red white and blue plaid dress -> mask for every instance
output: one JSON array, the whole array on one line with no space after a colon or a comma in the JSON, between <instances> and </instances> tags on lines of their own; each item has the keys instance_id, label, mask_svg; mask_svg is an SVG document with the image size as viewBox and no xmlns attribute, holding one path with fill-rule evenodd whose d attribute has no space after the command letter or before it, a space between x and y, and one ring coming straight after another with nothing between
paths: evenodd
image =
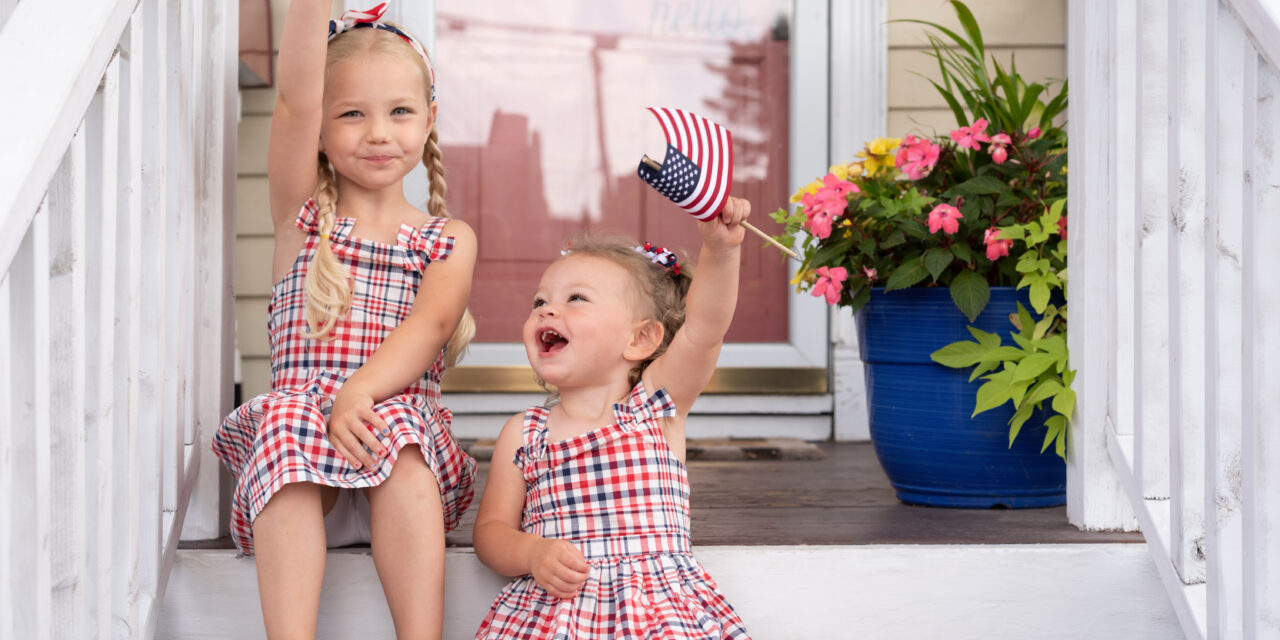
<instances>
[{"instance_id":1,"label":"red white and blue plaid dress","mask_svg":"<svg viewBox=\"0 0 1280 640\"><path fill-rule=\"evenodd\" d=\"M562 599L549 594L529 574L516 579L501 592L474 637L487 640L584 640L626 638L696 639L749 638L743 622L690 551L689 485L685 466L667 446L659 419L676 415L675 407L664 388L648 396L641 381L633 389L628 403L613 405L616 423L561 442L546 442L548 408L535 406L524 413L523 444L513 459L527 483L521 530L544 537L573 541L590 563L589 577L576 598Z\"/></svg>"},{"instance_id":2,"label":"red white and blue plaid dress","mask_svg":"<svg viewBox=\"0 0 1280 640\"><path fill-rule=\"evenodd\" d=\"M443 351L420 381L373 407L391 429L389 457L374 469L355 469L333 448L326 436L327 420L335 395L347 377L356 371L411 311L425 267L431 262L449 257L454 238L440 236L447 219L435 217L419 229L402 224L395 246L350 236L355 220L339 217L329 239L335 256L350 272L353 284L351 310L331 329L331 340L308 340L300 335L308 330L304 314L304 283L310 259L319 245L315 204L308 200L295 224L308 233L303 249L286 276L274 286L268 308L273 391L251 399L226 418L214 438L213 450L236 477L230 530L236 546L246 555L253 552L252 523L274 493L290 482L309 482L347 489L375 487L389 476L401 448L416 444L437 478L442 500L445 530L453 529L472 500L476 461L461 450L451 433L451 413L441 404L440 379L445 369Z\"/></svg>"}]
</instances>

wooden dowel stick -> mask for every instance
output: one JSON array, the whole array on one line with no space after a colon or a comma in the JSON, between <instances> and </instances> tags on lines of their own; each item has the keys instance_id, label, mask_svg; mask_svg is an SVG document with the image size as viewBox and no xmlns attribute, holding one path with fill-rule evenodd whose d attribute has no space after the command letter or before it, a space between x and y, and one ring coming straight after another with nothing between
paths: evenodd
<instances>
[{"instance_id":1,"label":"wooden dowel stick","mask_svg":"<svg viewBox=\"0 0 1280 640\"><path fill-rule=\"evenodd\" d=\"M752 232L793 259L799 260L798 255L792 250L784 246L775 239L748 222L744 221L741 223L747 230ZM660 171L661 167L658 163L651 159L647 155L643 155L641 161L655 171Z\"/></svg>"}]
</instances>

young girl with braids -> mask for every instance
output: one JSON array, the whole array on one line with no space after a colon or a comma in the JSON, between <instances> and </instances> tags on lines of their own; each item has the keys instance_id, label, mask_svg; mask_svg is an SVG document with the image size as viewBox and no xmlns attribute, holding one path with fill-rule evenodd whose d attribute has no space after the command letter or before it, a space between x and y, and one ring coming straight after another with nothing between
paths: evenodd
<instances>
[{"instance_id":1,"label":"young girl with braids","mask_svg":"<svg viewBox=\"0 0 1280 640\"><path fill-rule=\"evenodd\" d=\"M523 344L536 375L559 394L554 402L509 418L498 438L473 534L478 558L499 574L519 577L500 593L475 636L479 639L748 638L741 620L690 552L689 489L685 465L685 422L691 406L710 379L736 305L743 226L751 208L745 200L730 198L718 217L698 223L703 242L696 277L669 252L632 243L578 239L543 274L523 329Z\"/></svg>"},{"instance_id":2,"label":"young girl with braids","mask_svg":"<svg viewBox=\"0 0 1280 640\"><path fill-rule=\"evenodd\" d=\"M269 638L314 638L327 548L368 538L399 638L440 637L443 617L444 536L471 502L475 461L460 450L450 431L451 414L441 403L439 380L475 332L466 310L476 253L474 231L445 211L445 180L435 125L434 72L422 46L408 34L380 20L386 3L365 12L348 11L339 22L328 22L329 0L292 0L288 10L279 53L278 91L269 141L268 173L275 242L269 324L273 391L248 401L225 420L215 437L214 449L236 477L231 533L239 550L255 557L265 625ZM421 159L430 174L430 200L425 214L406 201L401 183Z\"/></svg>"}]
</instances>

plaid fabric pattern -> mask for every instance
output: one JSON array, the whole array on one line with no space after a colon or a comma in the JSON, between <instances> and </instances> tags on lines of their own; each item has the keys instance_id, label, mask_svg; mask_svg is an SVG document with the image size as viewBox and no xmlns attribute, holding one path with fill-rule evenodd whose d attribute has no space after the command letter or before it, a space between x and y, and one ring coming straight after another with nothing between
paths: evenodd
<instances>
[{"instance_id":1,"label":"plaid fabric pattern","mask_svg":"<svg viewBox=\"0 0 1280 640\"><path fill-rule=\"evenodd\" d=\"M446 259L453 248L453 238L440 236L447 219L434 218L420 229L402 225L395 246L349 236L355 220L341 217L329 238L334 253L351 274L353 285L351 313L337 322L328 341L306 340L300 335L308 330L304 314L304 284L307 267L319 243L315 204L309 201L298 215L297 226L309 233L304 246L289 273L274 287L268 309L273 391L251 399L226 418L214 438L213 450L236 477L231 524L232 537L241 553L253 553L252 522L275 492L290 482L309 482L342 488L376 487L389 476L402 447L416 444L435 474L441 491L446 531L454 529L472 500L476 461L462 451L450 431L452 413L442 406L439 382L444 371L443 350L425 377L373 408L391 428L389 457L374 470L357 470L349 466L324 435L333 400L342 383L371 356L389 332L407 316L416 297L423 270L432 261Z\"/></svg>"},{"instance_id":2,"label":"plaid fabric pattern","mask_svg":"<svg viewBox=\"0 0 1280 640\"><path fill-rule=\"evenodd\" d=\"M676 415L675 407L664 388L649 396L639 382L626 403L613 406L616 423L558 443L546 442L548 409L540 406L527 410L524 419L524 443L513 460L521 468L527 484L522 530L545 537L567 539L576 544L590 562L590 575L576 599L560 599L545 592L530 575L517 578L501 592L474 637L481 640L527 639L586 640L624 638L703 639L750 638L737 614L689 550L689 488L685 466L670 452L657 419Z\"/></svg>"}]
</instances>

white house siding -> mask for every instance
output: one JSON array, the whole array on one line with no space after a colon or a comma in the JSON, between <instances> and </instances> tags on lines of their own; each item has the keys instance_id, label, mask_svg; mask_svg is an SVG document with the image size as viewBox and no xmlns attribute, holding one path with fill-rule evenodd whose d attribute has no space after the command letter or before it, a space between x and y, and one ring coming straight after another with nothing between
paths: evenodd
<instances>
[{"instance_id":1,"label":"white house siding","mask_svg":"<svg viewBox=\"0 0 1280 640\"><path fill-rule=\"evenodd\" d=\"M888 0L888 135L899 138L908 133L917 134L944 133L955 127L955 118L936 90L925 78L939 79L937 61L924 53L930 50L923 26L915 23L896 23L892 21L912 19L934 22L960 33L962 29L949 3L913 0ZM1014 59L1021 75L1029 81L1066 78L1066 0L965 0L982 30L989 57L995 56L1003 67Z\"/></svg>"}]
</instances>

